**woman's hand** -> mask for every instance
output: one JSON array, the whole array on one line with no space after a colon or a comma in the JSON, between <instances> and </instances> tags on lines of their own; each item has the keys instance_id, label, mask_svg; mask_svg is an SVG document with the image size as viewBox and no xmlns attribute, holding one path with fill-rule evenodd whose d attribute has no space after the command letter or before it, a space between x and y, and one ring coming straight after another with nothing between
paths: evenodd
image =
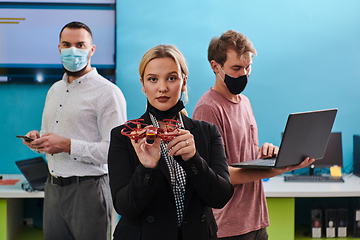
<instances>
[{"instance_id":1,"label":"woman's hand","mask_svg":"<svg viewBox=\"0 0 360 240\"><path fill-rule=\"evenodd\" d=\"M173 139L169 142L166 149L168 152L171 148L171 150L168 155L178 156L179 154L185 162L194 156L196 152L195 143L193 135L187 130L181 129L179 129L179 135Z\"/></svg>"},{"instance_id":2,"label":"woman's hand","mask_svg":"<svg viewBox=\"0 0 360 240\"><path fill-rule=\"evenodd\" d=\"M131 142L139 159L139 160L144 167L149 168L155 168L157 165L159 161L161 153L160 148L161 139L157 137L156 137L153 143L151 144L150 144L146 142L146 138L142 138L140 139L136 142L135 140L131 140Z\"/></svg>"}]
</instances>

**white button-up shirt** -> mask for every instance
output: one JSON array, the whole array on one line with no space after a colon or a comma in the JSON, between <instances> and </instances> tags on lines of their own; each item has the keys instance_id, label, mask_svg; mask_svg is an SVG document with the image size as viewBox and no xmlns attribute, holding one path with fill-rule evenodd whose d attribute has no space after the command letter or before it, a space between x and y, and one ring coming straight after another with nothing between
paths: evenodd
<instances>
[{"instance_id":1,"label":"white button-up shirt","mask_svg":"<svg viewBox=\"0 0 360 240\"><path fill-rule=\"evenodd\" d=\"M52 154L46 154L50 173L55 176L67 177L72 176L92 176L104 174L108 172L107 163L107 158L110 139L110 133L111 129L124 123L127 117L126 112L126 101L121 91L117 86L98 74L95 68L90 72L68 84L68 76L64 74L63 79L53 84L47 94L42 120L41 135L47 133L52 132L62 137L71 139L71 154L66 153Z\"/></svg>"}]
</instances>

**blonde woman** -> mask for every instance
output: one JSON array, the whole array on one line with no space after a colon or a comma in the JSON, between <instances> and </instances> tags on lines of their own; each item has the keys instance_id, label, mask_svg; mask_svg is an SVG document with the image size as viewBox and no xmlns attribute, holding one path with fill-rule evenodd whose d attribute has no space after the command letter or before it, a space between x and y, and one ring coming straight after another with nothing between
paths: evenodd
<instances>
[{"instance_id":1,"label":"blonde woman","mask_svg":"<svg viewBox=\"0 0 360 240\"><path fill-rule=\"evenodd\" d=\"M144 91L147 97L147 110L140 118L147 124L162 128L166 125L162 119L173 119L180 122L181 126L179 135L167 143L158 138L151 144L147 143L145 138L135 141L121 134L124 124L112 130L108 161L109 167L110 183L114 207L121 217L114 234L114 239L154 239L158 240L183 239L189 240L212 239L217 239L217 227L211 208L221 208L226 204L233 194L233 187L230 183L228 168L221 137L216 126L208 123L191 119L186 116L182 99L187 99L187 82L188 70L184 57L176 47L171 45L159 45L146 52L141 61L139 69L140 79Z\"/></svg>"}]
</instances>

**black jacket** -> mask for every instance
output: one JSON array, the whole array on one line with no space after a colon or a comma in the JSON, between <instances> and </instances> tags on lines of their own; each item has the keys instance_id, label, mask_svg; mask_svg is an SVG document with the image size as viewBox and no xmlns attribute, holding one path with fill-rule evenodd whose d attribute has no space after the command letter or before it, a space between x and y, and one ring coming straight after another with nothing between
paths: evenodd
<instances>
[{"instance_id":1,"label":"black jacket","mask_svg":"<svg viewBox=\"0 0 360 240\"><path fill-rule=\"evenodd\" d=\"M108 158L110 183L114 206L121 217L114 234L114 239L149 240L167 240L178 239L177 216L175 202L171 185L169 171L165 160L162 156L156 169L145 168L141 165L128 137L121 134L124 124L113 129L111 133L111 140ZM233 194L233 187L230 182L226 158L220 133L215 125L205 122L194 120L182 115L185 128L193 134L197 151L194 157L185 162L179 155L175 157L186 173L185 207L182 230L183 240L217 239L217 226L211 208L221 208L226 204ZM144 119L144 123L151 124L149 114L145 113L141 118Z\"/></svg>"}]
</instances>

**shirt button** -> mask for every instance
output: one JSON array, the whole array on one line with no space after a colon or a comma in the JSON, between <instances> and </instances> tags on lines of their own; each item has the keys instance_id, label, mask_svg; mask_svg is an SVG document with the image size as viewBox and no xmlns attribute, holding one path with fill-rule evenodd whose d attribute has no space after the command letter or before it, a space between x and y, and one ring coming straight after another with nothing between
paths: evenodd
<instances>
[{"instance_id":1,"label":"shirt button","mask_svg":"<svg viewBox=\"0 0 360 240\"><path fill-rule=\"evenodd\" d=\"M148 215L147 220L149 223L153 223L154 221L154 217L153 216L149 216Z\"/></svg>"},{"instance_id":2,"label":"shirt button","mask_svg":"<svg viewBox=\"0 0 360 240\"><path fill-rule=\"evenodd\" d=\"M65 91L68 92L69 92L69 90Z\"/></svg>"},{"instance_id":3,"label":"shirt button","mask_svg":"<svg viewBox=\"0 0 360 240\"><path fill-rule=\"evenodd\" d=\"M204 222L206 218L206 216L204 214L201 218L201 221Z\"/></svg>"},{"instance_id":4,"label":"shirt button","mask_svg":"<svg viewBox=\"0 0 360 240\"><path fill-rule=\"evenodd\" d=\"M62 107L62 105L59 106Z\"/></svg>"},{"instance_id":5,"label":"shirt button","mask_svg":"<svg viewBox=\"0 0 360 240\"><path fill-rule=\"evenodd\" d=\"M74 160L77 160L77 158L74 158Z\"/></svg>"},{"instance_id":6,"label":"shirt button","mask_svg":"<svg viewBox=\"0 0 360 240\"><path fill-rule=\"evenodd\" d=\"M55 122L58 123L58 121Z\"/></svg>"}]
</instances>

